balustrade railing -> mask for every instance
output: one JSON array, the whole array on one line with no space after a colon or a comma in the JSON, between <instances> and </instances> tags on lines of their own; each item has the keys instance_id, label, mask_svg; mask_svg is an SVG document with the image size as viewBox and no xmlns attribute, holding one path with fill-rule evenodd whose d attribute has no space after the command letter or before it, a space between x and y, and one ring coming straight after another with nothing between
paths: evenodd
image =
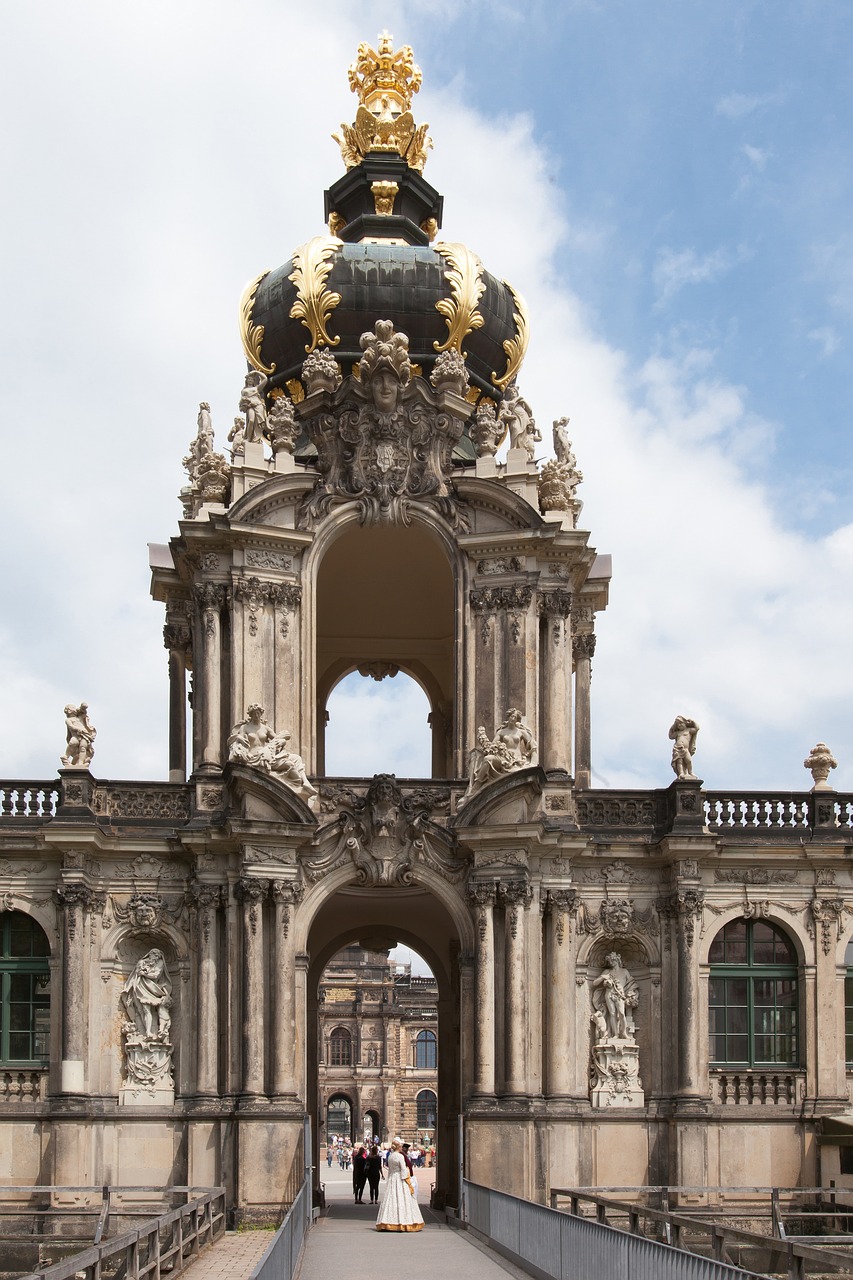
<instances>
[{"instance_id":1,"label":"balustrade railing","mask_svg":"<svg viewBox=\"0 0 853 1280\"><path fill-rule=\"evenodd\" d=\"M790 1106L799 1105L805 1095L805 1072L769 1073L743 1071L737 1072L711 1070L710 1075L712 1100L719 1105L745 1105Z\"/></svg>"},{"instance_id":2,"label":"balustrade railing","mask_svg":"<svg viewBox=\"0 0 853 1280\"><path fill-rule=\"evenodd\" d=\"M48 1072L44 1070L7 1070L0 1072L0 1102L34 1102L43 1101L46 1095Z\"/></svg>"},{"instance_id":3,"label":"balustrade railing","mask_svg":"<svg viewBox=\"0 0 853 1280\"><path fill-rule=\"evenodd\" d=\"M46 820L54 816L59 802L60 789L58 781L0 781L0 819L31 819Z\"/></svg>"}]
</instances>

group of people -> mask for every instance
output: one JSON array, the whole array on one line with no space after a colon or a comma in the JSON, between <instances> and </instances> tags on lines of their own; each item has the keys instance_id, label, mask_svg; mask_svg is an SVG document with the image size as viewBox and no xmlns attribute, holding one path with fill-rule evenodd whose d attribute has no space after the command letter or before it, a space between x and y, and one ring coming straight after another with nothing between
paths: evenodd
<instances>
[{"instance_id":1,"label":"group of people","mask_svg":"<svg viewBox=\"0 0 853 1280\"><path fill-rule=\"evenodd\" d=\"M327 1149L327 1161L330 1167L336 1157L341 1168L347 1170L352 1163L354 1202L362 1205L365 1188L369 1189L369 1203L379 1205L376 1230L392 1232L414 1232L423 1229L423 1218L418 1205L418 1184L413 1170L425 1160L425 1151L410 1146L397 1136L383 1151L376 1142L370 1144L360 1143L354 1149L346 1142L330 1143ZM380 1185L384 1179L384 1187L380 1197Z\"/></svg>"}]
</instances>

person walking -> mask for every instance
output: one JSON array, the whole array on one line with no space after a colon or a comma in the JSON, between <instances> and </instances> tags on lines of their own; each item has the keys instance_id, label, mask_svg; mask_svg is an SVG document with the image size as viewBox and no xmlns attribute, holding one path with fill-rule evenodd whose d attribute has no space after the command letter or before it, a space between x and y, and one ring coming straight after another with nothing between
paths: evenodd
<instances>
[{"instance_id":1,"label":"person walking","mask_svg":"<svg viewBox=\"0 0 853 1280\"><path fill-rule=\"evenodd\" d=\"M393 1232L415 1232L423 1229L423 1221L406 1161L403 1156L401 1139L394 1139L388 1159L388 1175L381 1200L375 1230Z\"/></svg>"},{"instance_id":2,"label":"person walking","mask_svg":"<svg viewBox=\"0 0 853 1280\"><path fill-rule=\"evenodd\" d=\"M374 1143L370 1148L366 1161L366 1177L370 1192L370 1204L378 1203L379 1195L379 1186L382 1176L382 1160L378 1146Z\"/></svg>"},{"instance_id":3,"label":"person walking","mask_svg":"<svg viewBox=\"0 0 853 1280\"><path fill-rule=\"evenodd\" d=\"M366 1165L367 1161L366 1151L363 1144L359 1144L354 1154L353 1161L353 1185L355 1204L363 1203L363 1193L367 1177Z\"/></svg>"}]
</instances>

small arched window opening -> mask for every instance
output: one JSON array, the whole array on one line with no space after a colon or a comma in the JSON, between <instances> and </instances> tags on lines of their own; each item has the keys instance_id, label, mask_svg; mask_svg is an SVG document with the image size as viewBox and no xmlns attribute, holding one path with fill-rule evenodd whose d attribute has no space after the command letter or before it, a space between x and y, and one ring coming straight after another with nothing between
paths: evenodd
<instances>
[{"instance_id":1,"label":"small arched window opening","mask_svg":"<svg viewBox=\"0 0 853 1280\"><path fill-rule=\"evenodd\" d=\"M21 1065L45 1065L49 1058L50 995L49 943L46 935L37 923L24 913L13 910L0 916L0 1063Z\"/></svg>"},{"instance_id":2,"label":"small arched window opening","mask_svg":"<svg viewBox=\"0 0 853 1280\"><path fill-rule=\"evenodd\" d=\"M329 1063L333 1066L352 1066L352 1038L349 1029L338 1027L331 1032L329 1039Z\"/></svg>"},{"instance_id":3,"label":"small arched window opening","mask_svg":"<svg viewBox=\"0 0 853 1280\"><path fill-rule=\"evenodd\" d=\"M436 1126L436 1111L437 1103L436 1094L430 1090L422 1090L417 1094L416 1105L417 1127L422 1136L432 1136Z\"/></svg>"},{"instance_id":4,"label":"small arched window opening","mask_svg":"<svg viewBox=\"0 0 853 1280\"><path fill-rule=\"evenodd\" d=\"M429 701L420 684L388 662L374 662L362 665L365 673L352 672L337 684L328 699L324 771L327 776L369 776L379 773L395 773L398 777L421 778L430 777L432 770L432 738ZM396 671L392 679L388 675L388 669Z\"/></svg>"},{"instance_id":5,"label":"small arched window opening","mask_svg":"<svg viewBox=\"0 0 853 1280\"><path fill-rule=\"evenodd\" d=\"M435 1033L430 1030L422 1030L417 1036L414 1047L414 1065L416 1069L426 1069L435 1070L437 1066L437 1042Z\"/></svg>"},{"instance_id":6,"label":"small arched window opening","mask_svg":"<svg viewBox=\"0 0 853 1280\"><path fill-rule=\"evenodd\" d=\"M798 1020L798 967L793 945L783 930L767 921L740 921L727 923L713 940L709 953L709 1057L712 1065L765 1066L794 1066L799 1064Z\"/></svg>"}]
</instances>

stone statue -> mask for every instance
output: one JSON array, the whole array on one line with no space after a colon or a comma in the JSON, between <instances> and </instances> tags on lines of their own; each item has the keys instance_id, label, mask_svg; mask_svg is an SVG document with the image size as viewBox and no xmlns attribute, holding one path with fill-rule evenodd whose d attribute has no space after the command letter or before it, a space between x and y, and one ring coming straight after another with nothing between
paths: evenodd
<instances>
[{"instance_id":1,"label":"stone statue","mask_svg":"<svg viewBox=\"0 0 853 1280\"><path fill-rule=\"evenodd\" d=\"M267 419L268 431L274 455L280 452L293 453L302 428L295 418L293 401L288 396L282 395L273 399Z\"/></svg>"},{"instance_id":2,"label":"stone statue","mask_svg":"<svg viewBox=\"0 0 853 1280\"><path fill-rule=\"evenodd\" d=\"M575 520L583 506L576 498L576 488L583 480L583 474L578 467L567 432L568 418L564 417L555 421L553 425L553 440L556 458L545 463L541 471L538 484L540 511L551 511L572 512Z\"/></svg>"},{"instance_id":3,"label":"stone statue","mask_svg":"<svg viewBox=\"0 0 853 1280\"><path fill-rule=\"evenodd\" d=\"M88 718L88 704L84 702L77 706L67 704L64 709L66 728L66 753L60 757L61 764L67 768L87 768L93 759L96 730Z\"/></svg>"},{"instance_id":4,"label":"stone statue","mask_svg":"<svg viewBox=\"0 0 853 1280\"><path fill-rule=\"evenodd\" d=\"M526 451L531 462L535 459L535 444L541 441L542 437L535 423L530 406L522 397L516 384L512 384L505 389L498 416L498 421L506 432L508 428L510 439L510 449L521 449Z\"/></svg>"},{"instance_id":5,"label":"stone statue","mask_svg":"<svg viewBox=\"0 0 853 1280\"><path fill-rule=\"evenodd\" d=\"M232 446L231 450L232 460L245 455L245 422L244 418L238 416L234 418L234 424L228 436L228 439Z\"/></svg>"},{"instance_id":6,"label":"stone statue","mask_svg":"<svg viewBox=\"0 0 853 1280\"><path fill-rule=\"evenodd\" d=\"M317 791L307 778L303 758L289 749L291 735L288 731L277 732L267 723L264 707L259 704L252 704L248 707L246 720L235 725L228 739L229 760L245 764L274 776L298 792L312 808L316 805Z\"/></svg>"},{"instance_id":7,"label":"stone statue","mask_svg":"<svg viewBox=\"0 0 853 1280\"><path fill-rule=\"evenodd\" d=\"M171 1026L172 988L163 953L159 948L152 948L138 962L122 988L121 999L127 1018L122 1029L128 1075L122 1086L134 1093L140 1090L171 1091L172 1046L170 1042Z\"/></svg>"},{"instance_id":8,"label":"stone statue","mask_svg":"<svg viewBox=\"0 0 853 1280\"><path fill-rule=\"evenodd\" d=\"M246 376L238 407L246 416L245 441L249 443L262 442L266 434L267 420L267 412L264 392L269 379L257 370L251 370Z\"/></svg>"},{"instance_id":9,"label":"stone statue","mask_svg":"<svg viewBox=\"0 0 853 1280\"><path fill-rule=\"evenodd\" d=\"M697 737L699 730L699 726L694 720L678 715L669 730L669 739L673 741L672 758L672 767L678 780L697 780L692 769L692 758L695 754Z\"/></svg>"},{"instance_id":10,"label":"stone statue","mask_svg":"<svg viewBox=\"0 0 853 1280\"><path fill-rule=\"evenodd\" d=\"M638 1002L637 986L627 969L622 964L621 954L612 951L605 959L606 967L592 985L592 1002L596 1015L603 1016L607 1039L613 1040L634 1040L634 1025L632 1013ZM596 1027L601 1028L600 1020L596 1020Z\"/></svg>"},{"instance_id":11,"label":"stone statue","mask_svg":"<svg viewBox=\"0 0 853 1280\"><path fill-rule=\"evenodd\" d=\"M605 967L591 985L592 1006L591 1021L593 1033L590 1057L591 1104L595 1107L620 1107L645 1105L639 1070L639 1050L636 1039L633 1013L640 1001L636 983L617 952L610 952L605 959Z\"/></svg>"},{"instance_id":12,"label":"stone statue","mask_svg":"<svg viewBox=\"0 0 853 1280\"><path fill-rule=\"evenodd\" d=\"M188 473L190 484L180 492L186 518L191 519L197 515L202 504L206 502L225 502L230 482L230 468L224 456L214 451L210 408L208 402L201 402L199 406L197 433L189 448L189 454L181 461Z\"/></svg>"},{"instance_id":13,"label":"stone statue","mask_svg":"<svg viewBox=\"0 0 853 1280\"><path fill-rule=\"evenodd\" d=\"M482 725L477 730L477 744L471 751L469 761L469 786L462 800L467 800L477 789L499 777L529 766L534 763L537 746L530 729L523 721L522 712L511 707L493 740L489 740Z\"/></svg>"},{"instance_id":14,"label":"stone statue","mask_svg":"<svg viewBox=\"0 0 853 1280\"><path fill-rule=\"evenodd\" d=\"M804 762L804 767L811 772L814 784L812 790L833 790L828 780L830 770L837 767L837 761L825 743L819 742L811 751L808 757Z\"/></svg>"}]
</instances>

